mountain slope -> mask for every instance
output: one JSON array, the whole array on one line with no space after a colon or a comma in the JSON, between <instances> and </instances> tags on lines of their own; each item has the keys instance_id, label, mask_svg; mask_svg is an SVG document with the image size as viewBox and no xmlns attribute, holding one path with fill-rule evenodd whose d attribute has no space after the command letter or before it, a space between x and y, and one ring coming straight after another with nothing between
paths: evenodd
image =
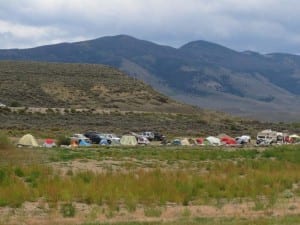
<instances>
[{"instance_id":1,"label":"mountain slope","mask_svg":"<svg viewBox=\"0 0 300 225\"><path fill-rule=\"evenodd\" d=\"M186 113L198 111L190 106L178 103L155 91L151 87L136 79L132 78L113 68L101 65L89 64L68 64L48 63L26 62L0 61L0 79L1 87L0 102L10 105L12 103L28 107L58 107L67 108L104 109L131 111L135 110L140 111L154 112L158 111L165 112L182 112Z\"/></svg>"},{"instance_id":2,"label":"mountain slope","mask_svg":"<svg viewBox=\"0 0 300 225\"><path fill-rule=\"evenodd\" d=\"M270 120L297 120L300 107L300 56L284 54L270 54L264 55L250 51L238 52L216 44L204 41L196 41L188 43L178 49L159 45L124 35L105 37L93 40L74 43L65 43L28 49L22 49L0 50L0 59L45 61L52 62L62 62L85 63L104 64L116 67L134 77L144 81L163 93L182 101L204 107L230 112L235 114Z\"/></svg>"}]
</instances>

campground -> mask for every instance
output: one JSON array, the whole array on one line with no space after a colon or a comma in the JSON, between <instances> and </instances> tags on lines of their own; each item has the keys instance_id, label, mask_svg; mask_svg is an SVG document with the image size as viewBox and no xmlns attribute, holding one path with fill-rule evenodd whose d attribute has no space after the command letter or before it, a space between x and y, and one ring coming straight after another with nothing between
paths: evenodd
<instances>
[{"instance_id":1,"label":"campground","mask_svg":"<svg viewBox=\"0 0 300 225\"><path fill-rule=\"evenodd\" d=\"M15 110L0 109L1 128L0 137L0 224L23 224L66 225L70 224L87 225L113 224L120 225L168 225L175 224L210 225L214 224L225 225L268 225L275 224L300 225L300 156L299 145L277 145L266 147L257 147L253 144L236 147L194 145L188 146L162 145L158 141L146 146L103 146L95 144L87 147L23 148L15 147L19 140L25 133L30 133L37 138L38 145L42 145L46 138L53 138L56 142L62 137L69 137L73 134L90 130L99 130L105 133L123 134L129 131L157 131L167 136L168 140L186 137L198 138L225 133L234 137L248 133L254 141L258 131L268 128L280 131L286 129L293 133L300 133L300 124L266 123L225 117L213 117L197 114L166 113L162 114L112 111L108 112L78 111L68 110L63 113L48 109L44 112L30 112L30 109L23 108Z\"/></svg>"},{"instance_id":2,"label":"campground","mask_svg":"<svg viewBox=\"0 0 300 225\"><path fill-rule=\"evenodd\" d=\"M82 225L111 224L140 225L145 224L190 224L201 225L220 224L225 225L233 224L237 225L256 224L282 224L293 225L299 224L300 204L300 189L299 185L300 153L298 145L288 145L274 146L267 148L233 148L198 146L145 146L131 147L109 146L70 149L64 148L16 148L2 136L0 148L1 165L0 170L0 224L20 224L20 220L25 224L78 224Z\"/></svg>"}]
</instances>

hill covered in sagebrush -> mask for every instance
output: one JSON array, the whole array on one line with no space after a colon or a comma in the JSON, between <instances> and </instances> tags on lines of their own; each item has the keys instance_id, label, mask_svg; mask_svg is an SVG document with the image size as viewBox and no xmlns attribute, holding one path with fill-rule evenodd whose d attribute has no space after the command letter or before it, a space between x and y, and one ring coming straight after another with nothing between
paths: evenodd
<instances>
[{"instance_id":1,"label":"hill covered in sagebrush","mask_svg":"<svg viewBox=\"0 0 300 225\"><path fill-rule=\"evenodd\" d=\"M34 107L67 108L107 109L112 109L133 111L134 110L156 112L192 112L197 110L190 106L178 103L159 93L154 90L149 86L138 80L128 76L121 72L113 68L102 65L83 64L51 63L25 62L4 61L0 61L0 80L1 86L0 101L8 106L13 105L17 106Z\"/></svg>"}]
</instances>

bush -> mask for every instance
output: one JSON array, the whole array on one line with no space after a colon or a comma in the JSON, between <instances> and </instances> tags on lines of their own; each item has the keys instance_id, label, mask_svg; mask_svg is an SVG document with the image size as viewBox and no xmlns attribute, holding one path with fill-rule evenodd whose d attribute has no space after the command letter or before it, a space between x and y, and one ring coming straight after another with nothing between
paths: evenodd
<instances>
[{"instance_id":1,"label":"bush","mask_svg":"<svg viewBox=\"0 0 300 225\"><path fill-rule=\"evenodd\" d=\"M64 218L65 217L74 217L75 215L75 208L72 203L66 203L62 205L61 208L61 212Z\"/></svg>"},{"instance_id":2,"label":"bush","mask_svg":"<svg viewBox=\"0 0 300 225\"><path fill-rule=\"evenodd\" d=\"M23 170L19 167L17 167L14 172L16 176L20 177L24 177L25 174L24 174Z\"/></svg>"},{"instance_id":3,"label":"bush","mask_svg":"<svg viewBox=\"0 0 300 225\"><path fill-rule=\"evenodd\" d=\"M64 136L60 136L57 138L57 142L58 146L63 145L70 145L71 141L72 140L68 137Z\"/></svg>"},{"instance_id":4,"label":"bush","mask_svg":"<svg viewBox=\"0 0 300 225\"><path fill-rule=\"evenodd\" d=\"M11 143L8 137L4 134L0 132L0 149L6 149L11 147Z\"/></svg>"},{"instance_id":5,"label":"bush","mask_svg":"<svg viewBox=\"0 0 300 225\"><path fill-rule=\"evenodd\" d=\"M160 217L162 213L162 210L160 208L156 207L148 207L150 208L145 208L144 211L144 215L147 217Z\"/></svg>"},{"instance_id":6,"label":"bush","mask_svg":"<svg viewBox=\"0 0 300 225\"><path fill-rule=\"evenodd\" d=\"M12 103L11 101L10 107L21 107L21 103L17 102L18 101L13 101Z\"/></svg>"}]
</instances>

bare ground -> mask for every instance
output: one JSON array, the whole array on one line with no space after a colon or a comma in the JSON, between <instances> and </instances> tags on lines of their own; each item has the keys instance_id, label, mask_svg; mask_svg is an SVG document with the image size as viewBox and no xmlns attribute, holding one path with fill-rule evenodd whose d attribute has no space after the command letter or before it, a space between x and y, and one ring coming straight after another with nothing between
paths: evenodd
<instances>
[{"instance_id":1,"label":"bare ground","mask_svg":"<svg viewBox=\"0 0 300 225\"><path fill-rule=\"evenodd\" d=\"M149 221L173 221L185 218L197 218L201 217L206 218L246 218L248 219L253 218L275 216L280 217L300 214L300 197L292 199L281 201L269 209L261 210L255 210L254 204L253 202L243 203L228 203L220 207L207 205L201 205L181 206L170 204L166 206L157 208L161 211L161 215L152 217L145 215L145 210L143 206L139 206L134 212L130 212L126 208L121 206L118 211L111 211L107 206L89 205L81 203L74 203L76 214L74 218L64 218L60 212L60 204L50 206L49 204L42 201L38 202L26 202L19 208L14 208L4 207L0 208L0 224L28 224L32 225L43 224L80 224L88 222L108 222Z\"/></svg>"}]
</instances>

